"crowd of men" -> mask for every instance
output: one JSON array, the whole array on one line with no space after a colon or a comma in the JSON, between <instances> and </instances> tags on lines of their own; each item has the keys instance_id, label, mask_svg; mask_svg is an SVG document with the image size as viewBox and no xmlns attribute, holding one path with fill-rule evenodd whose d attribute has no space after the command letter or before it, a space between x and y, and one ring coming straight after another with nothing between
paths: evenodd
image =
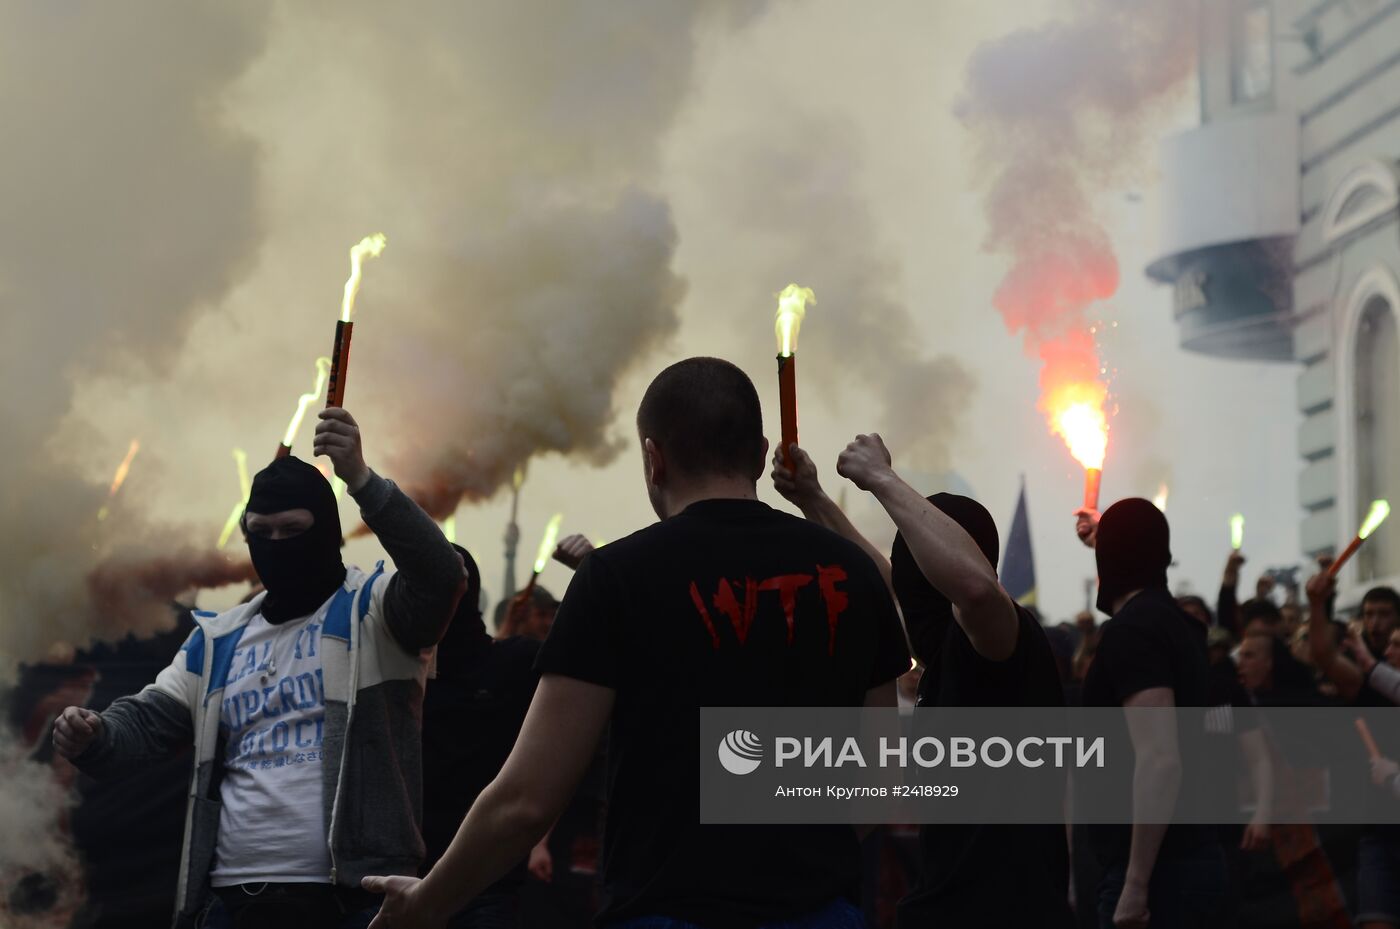
<instances>
[{"instance_id":1,"label":"crowd of men","mask_svg":"<svg viewBox=\"0 0 1400 929\"><path fill-rule=\"evenodd\" d=\"M1217 607L1169 592L1170 532L1162 511L1138 498L1079 514L1078 538L1095 550L1102 626L1090 614L1053 628L1008 595L997 579L998 533L989 512L973 499L906 484L878 435L857 435L835 463L836 473L876 499L899 530L889 554L865 539L821 485L817 466L799 446L772 451L771 482L801 518L762 504L756 490L770 459L757 392L741 369L715 358L691 358L664 369L649 386L635 418L655 523L596 550L579 536L564 540L556 557L576 570L561 603L538 588L498 612L495 635L483 622L477 564L399 489L365 465L358 425L340 408L322 412L313 451L328 457L397 569L346 567L336 500L320 471L289 456L256 475L242 526L263 590L230 611L196 614L197 628L153 683L100 713L69 706L54 724L55 749L93 777L136 777L152 762L189 750L191 765L175 925L317 929L529 926L522 888L568 878L556 866L601 816L595 923L615 929L851 929L871 925L861 832L848 825L701 825L699 709L706 706L929 707L1217 707L1215 734L1236 740L1258 772L1277 770L1268 728L1244 710L1266 706L1393 705L1400 701L1400 597L1387 587L1369 591L1351 627L1333 619L1334 584L1323 571L1279 605L1266 584L1239 603L1240 553L1231 553ZM1273 852L1296 926L1400 926L1400 832L1398 810L1381 813L1358 839L1353 882L1313 827L1277 822L1291 788L1262 772L1248 825L1213 827L1142 815L1129 825L925 825L919 829L917 865L893 916L898 927L1229 926L1239 918L1239 856ZM1136 764L1120 776L1137 809L1166 808L1209 775L1185 740L1160 727L1136 727L1126 712ZM1400 803L1400 780L1390 733L1376 732L1384 751L1365 785L1378 809Z\"/></svg>"}]
</instances>

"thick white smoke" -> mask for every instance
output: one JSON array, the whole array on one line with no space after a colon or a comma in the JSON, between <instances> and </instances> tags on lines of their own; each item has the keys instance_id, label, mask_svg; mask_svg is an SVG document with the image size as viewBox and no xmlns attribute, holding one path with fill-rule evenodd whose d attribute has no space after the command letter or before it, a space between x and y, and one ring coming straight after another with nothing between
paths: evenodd
<instances>
[{"instance_id":1,"label":"thick white smoke","mask_svg":"<svg viewBox=\"0 0 1400 929\"><path fill-rule=\"evenodd\" d=\"M123 618L113 617L88 599L87 574L115 548L140 541L144 521L128 511L108 525L95 521L107 489L88 480L80 459L52 454L51 439L61 418L70 413L75 383L105 372L145 373L165 369L197 313L218 301L251 262L259 235L256 144L247 136L227 128L220 105L221 94L260 52L268 8L258 2L215 8L155 1L116 5L0 3L0 124L5 127L5 171L0 172L0 364L0 432L6 436L0 471L0 675L16 661L41 657L56 640L84 645L91 636L155 628L169 621L164 600L189 584L159 591Z\"/></svg>"}]
</instances>

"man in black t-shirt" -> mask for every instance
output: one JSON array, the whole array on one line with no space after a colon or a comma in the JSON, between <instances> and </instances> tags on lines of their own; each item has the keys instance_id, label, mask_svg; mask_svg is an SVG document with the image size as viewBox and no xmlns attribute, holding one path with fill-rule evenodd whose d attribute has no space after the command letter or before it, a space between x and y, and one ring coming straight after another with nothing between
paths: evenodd
<instances>
[{"instance_id":1,"label":"man in black t-shirt","mask_svg":"<svg viewBox=\"0 0 1400 929\"><path fill-rule=\"evenodd\" d=\"M1195 717L1171 712L1177 707L1203 707L1207 701L1207 666L1204 637L1197 622L1179 608L1167 587L1166 570L1171 562L1169 531L1165 516L1150 501L1135 498L1117 502L1104 513L1097 526L1095 547L1099 576L1098 608L1112 617L1103 625L1097 653L1084 682L1083 701L1086 707L1124 707L1128 733L1135 755L1135 772L1112 783L1095 782L1094 789L1115 791L1136 810L1156 810L1149 820L1126 825L1091 825L1088 829L1091 844L1105 871L1098 894L1101 927L1127 926L1198 927L1207 924L1225 898L1226 867L1222 851L1211 827L1168 823L1177 806L1177 797L1193 790L1198 796L1217 787L1201 780L1207 775L1198 750L1205 731L1194 732ZM1161 722L1168 713L1179 718L1175 734Z\"/></svg>"},{"instance_id":2,"label":"man in black t-shirt","mask_svg":"<svg viewBox=\"0 0 1400 929\"><path fill-rule=\"evenodd\" d=\"M755 485L767 454L757 393L741 370L718 359L694 358L669 367L651 383L637 415L648 495L661 521L593 552L578 568L537 662L542 677L519 739L501 774L482 792L442 860L422 882L404 878L369 879L368 887L389 892L374 928L433 924L462 906L523 855L556 817L591 758L608 722L608 805L602 865L604 894L600 925L694 926L733 929L771 925L826 929L861 925L854 901L861 875L856 834L850 825L722 826L699 824L699 708L706 706L894 706L896 678L910 667L892 598L873 562L853 542L758 502Z\"/></svg>"}]
</instances>

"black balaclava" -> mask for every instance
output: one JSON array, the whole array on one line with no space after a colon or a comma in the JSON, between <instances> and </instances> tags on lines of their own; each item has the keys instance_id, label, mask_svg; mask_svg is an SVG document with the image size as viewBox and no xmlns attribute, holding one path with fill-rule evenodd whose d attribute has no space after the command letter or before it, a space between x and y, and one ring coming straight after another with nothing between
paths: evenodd
<instances>
[{"instance_id":1,"label":"black balaclava","mask_svg":"<svg viewBox=\"0 0 1400 929\"><path fill-rule=\"evenodd\" d=\"M896 534L891 553L891 579L916 655L926 665L925 676L936 673L937 658L950 625L954 620L952 603L929 582L915 560L902 534ZM942 512L959 524L973 539L994 569L998 562L999 537L995 523L988 511L978 502L967 497L946 493L940 493L926 499ZM920 691L927 692L922 681Z\"/></svg>"},{"instance_id":2,"label":"black balaclava","mask_svg":"<svg viewBox=\"0 0 1400 929\"><path fill-rule=\"evenodd\" d=\"M346 571L341 556L342 533L337 503L329 482L315 467L297 458L289 456L275 460L255 476L245 511L244 528L246 534L246 512L268 515L294 509L308 509L314 517L314 523L307 531L290 538L274 540L247 533L250 556L259 578L268 592L261 605L262 616L269 622L275 624L305 616L318 608L344 582Z\"/></svg>"},{"instance_id":3,"label":"black balaclava","mask_svg":"<svg viewBox=\"0 0 1400 929\"><path fill-rule=\"evenodd\" d=\"M469 552L461 546L453 544L454 548L462 558L468 573L466 589L460 599L452 621L437 647L436 673L439 678L449 678L469 669L490 647L492 640L486 631L480 608L481 583L479 569Z\"/></svg>"},{"instance_id":4,"label":"black balaclava","mask_svg":"<svg viewBox=\"0 0 1400 929\"><path fill-rule=\"evenodd\" d=\"M1134 590L1167 587L1167 569L1171 563L1169 526L1165 516L1153 502L1140 498L1129 498L1114 503L1102 515L1098 526L1095 545L1099 584L1096 605L1100 611L1111 615L1113 602Z\"/></svg>"}]
</instances>

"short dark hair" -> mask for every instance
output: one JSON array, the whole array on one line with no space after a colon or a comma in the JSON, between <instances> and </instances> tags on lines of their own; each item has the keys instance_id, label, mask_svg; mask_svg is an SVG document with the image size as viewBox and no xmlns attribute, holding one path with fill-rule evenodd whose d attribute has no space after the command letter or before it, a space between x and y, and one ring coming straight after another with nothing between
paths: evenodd
<instances>
[{"instance_id":1,"label":"short dark hair","mask_svg":"<svg viewBox=\"0 0 1400 929\"><path fill-rule=\"evenodd\" d=\"M1400 596L1395 589L1388 586L1380 586L1368 590L1362 598L1362 605L1370 601L1389 603L1396 612L1400 615Z\"/></svg>"},{"instance_id":2,"label":"short dark hair","mask_svg":"<svg viewBox=\"0 0 1400 929\"><path fill-rule=\"evenodd\" d=\"M1239 608L1241 628L1256 620L1262 621L1271 626L1279 625L1283 619L1281 610L1275 602L1266 598L1254 598L1244 602Z\"/></svg>"},{"instance_id":3,"label":"short dark hair","mask_svg":"<svg viewBox=\"0 0 1400 929\"><path fill-rule=\"evenodd\" d=\"M642 439L650 438L665 453L669 465L687 476L726 475L758 480L765 466L762 414L758 394L750 378L736 365L718 358L694 357L675 363L658 374L645 393L637 412L637 428Z\"/></svg>"},{"instance_id":4,"label":"short dark hair","mask_svg":"<svg viewBox=\"0 0 1400 929\"><path fill-rule=\"evenodd\" d=\"M1212 623L1215 622L1214 614L1204 599L1198 595L1188 594L1184 594L1176 597L1177 605L1184 610L1190 607L1196 607L1203 611Z\"/></svg>"}]
</instances>

